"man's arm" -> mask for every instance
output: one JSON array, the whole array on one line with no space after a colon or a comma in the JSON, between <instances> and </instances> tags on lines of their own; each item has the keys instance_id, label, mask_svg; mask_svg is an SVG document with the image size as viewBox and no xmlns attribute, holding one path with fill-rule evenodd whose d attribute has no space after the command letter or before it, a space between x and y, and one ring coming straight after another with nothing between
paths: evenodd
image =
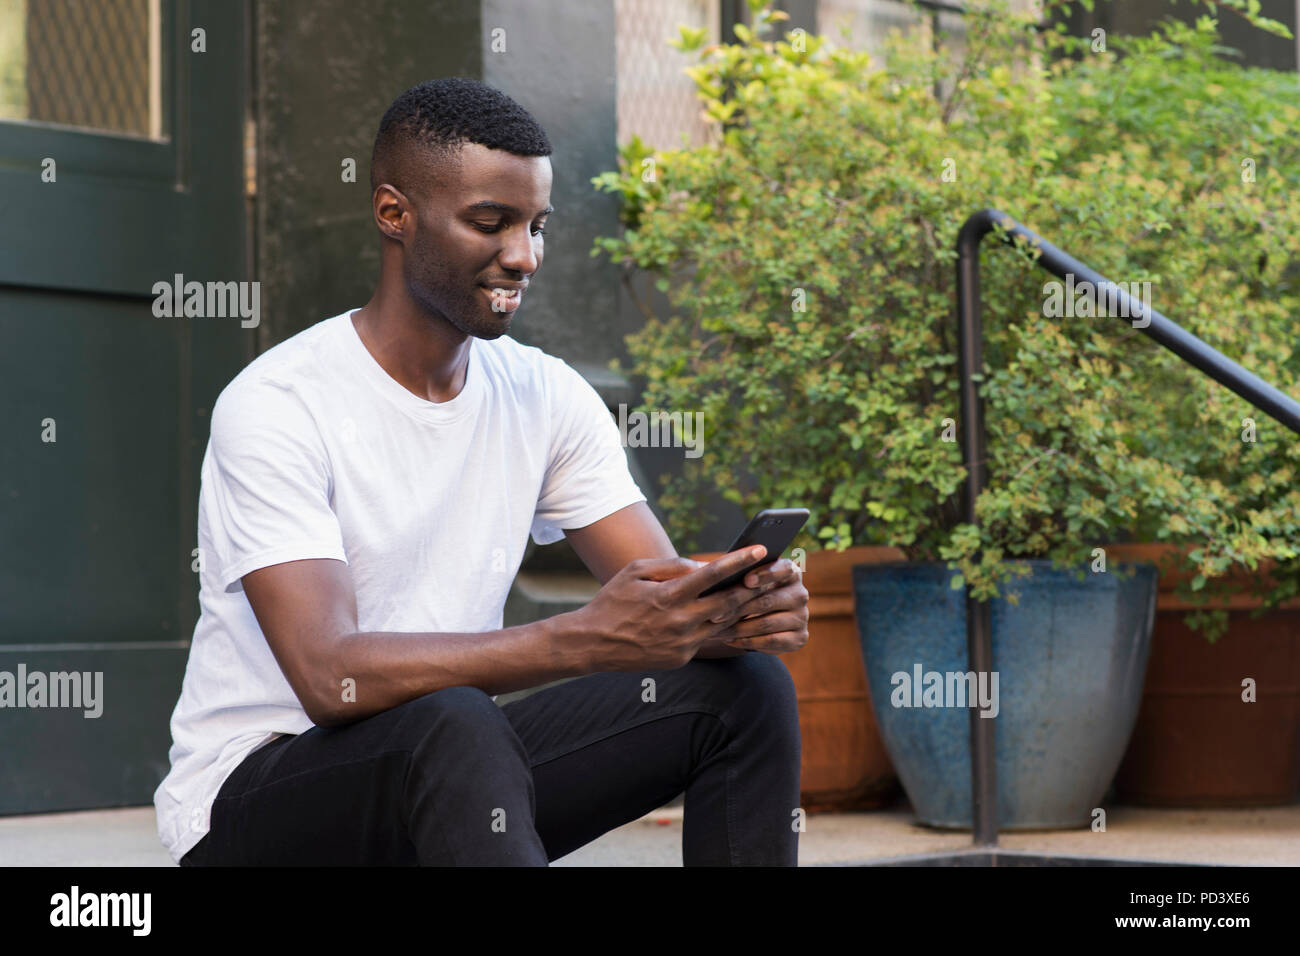
<instances>
[{"instance_id":1,"label":"man's arm","mask_svg":"<svg viewBox=\"0 0 1300 956\"><path fill-rule=\"evenodd\" d=\"M470 685L494 695L586 673L590 662L571 618L565 615L495 632L467 634L358 633L355 591L347 563L331 559L310 559L273 565L243 576L244 590L272 652L309 718L320 727L344 723L380 712L400 703L445 687ZM345 702L343 691L350 678L356 702Z\"/></svg>"},{"instance_id":2,"label":"man's arm","mask_svg":"<svg viewBox=\"0 0 1300 956\"><path fill-rule=\"evenodd\" d=\"M628 563L639 558L678 558L676 550L662 526L646 502L642 501L628 506L586 527L564 531L565 536L583 562L603 586Z\"/></svg>"},{"instance_id":3,"label":"man's arm","mask_svg":"<svg viewBox=\"0 0 1300 956\"><path fill-rule=\"evenodd\" d=\"M274 657L310 719L320 726L347 724L431 692L454 686L474 686L491 695L536 686L556 679L607 670L671 669L689 662L701 646L727 631L747 600L744 589L734 588L699 599L699 593L755 560L750 551L742 549L703 566L680 559L632 561L612 577L590 603L580 609L526 625L481 633L403 633L358 631L355 593L347 564L337 559L312 559L284 562L248 573L240 580ZM659 625L647 634L643 621L652 614ZM344 688L351 688L354 699L345 701Z\"/></svg>"}]
</instances>

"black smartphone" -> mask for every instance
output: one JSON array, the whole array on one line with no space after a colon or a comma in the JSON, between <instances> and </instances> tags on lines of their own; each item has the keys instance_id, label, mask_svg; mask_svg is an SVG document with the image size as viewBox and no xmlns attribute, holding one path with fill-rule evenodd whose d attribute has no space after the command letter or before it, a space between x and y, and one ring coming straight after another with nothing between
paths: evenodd
<instances>
[{"instance_id":1,"label":"black smartphone","mask_svg":"<svg viewBox=\"0 0 1300 956\"><path fill-rule=\"evenodd\" d=\"M767 549L765 557L702 592L700 598L709 595L741 583L748 574L756 569L775 562L790 545L811 514L807 508L790 508L786 509L765 509L752 518L731 546L727 549L728 553L761 544Z\"/></svg>"}]
</instances>

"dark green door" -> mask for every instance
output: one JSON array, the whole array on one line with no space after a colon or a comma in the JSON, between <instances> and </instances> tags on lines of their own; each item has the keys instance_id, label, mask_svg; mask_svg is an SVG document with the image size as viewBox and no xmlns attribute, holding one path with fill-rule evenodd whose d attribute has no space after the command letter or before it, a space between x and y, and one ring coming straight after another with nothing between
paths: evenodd
<instances>
[{"instance_id":1,"label":"dark green door","mask_svg":"<svg viewBox=\"0 0 1300 956\"><path fill-rule=\"evenodd\" d=\"M154 288L160 283L246 281L244 190L245 4L217 0L0 0L0 814L146 804L166 770L170 721L197 612L197 575L192 571L199 471L212 401L252 350L252 320L214 315L167 317Z\"/></svg>"}]
</instances>

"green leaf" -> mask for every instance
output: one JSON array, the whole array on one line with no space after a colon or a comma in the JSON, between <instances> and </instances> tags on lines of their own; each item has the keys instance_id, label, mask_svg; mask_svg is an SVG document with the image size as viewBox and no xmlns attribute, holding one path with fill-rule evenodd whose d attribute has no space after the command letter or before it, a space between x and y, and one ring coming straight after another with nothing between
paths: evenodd
<instances>
[{"instance_id":1,"label":"green leaf","mask_svg":"<svg viewBox=\"0 0 1300 956\"><path fill-rule=\"evenodd\" d=\"M668 44L681 51L688 53L697 51L704 45L708 38L708 28L692 28L686 25L679 25L679 38L669 38Z\"/></svg>"}]
</instances>

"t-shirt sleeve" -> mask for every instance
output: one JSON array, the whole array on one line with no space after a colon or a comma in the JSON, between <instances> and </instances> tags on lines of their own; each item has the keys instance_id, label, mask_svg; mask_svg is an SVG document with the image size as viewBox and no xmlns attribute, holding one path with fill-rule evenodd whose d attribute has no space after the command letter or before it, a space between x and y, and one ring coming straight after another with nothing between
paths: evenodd
<instances>
[{"instance_id":1,"label":"t-shirt sleeve","mask_svg":"<svg viewBox=\"0 0 1300 956\"><path fill-rule=\"evenodd\" d=\"M646 498L631 475L619 430L599 394L577 371L559 359L554 359L550 370L551 442L548 464L533 519L532 536L540 546L561 540L564 530L585 527L621 509Z\"/></svg>"},{"instance_id":2,"label":"t-shirt sleeve","mask_svg":"<svg viewBox=\"0 0 1300 956\"><path fill-rule=\"evenodd\" d=\"M260 568L293 560L332 558L346 561L340 525L330 503L332 486L326 450L315 421L294 391L267 382L237 383L222 393L213 410L210 438L202 469L200 536L204 568L216 575L212 582L223 591L242 591L241 576Z\"/></svg>"}]
</instances>

